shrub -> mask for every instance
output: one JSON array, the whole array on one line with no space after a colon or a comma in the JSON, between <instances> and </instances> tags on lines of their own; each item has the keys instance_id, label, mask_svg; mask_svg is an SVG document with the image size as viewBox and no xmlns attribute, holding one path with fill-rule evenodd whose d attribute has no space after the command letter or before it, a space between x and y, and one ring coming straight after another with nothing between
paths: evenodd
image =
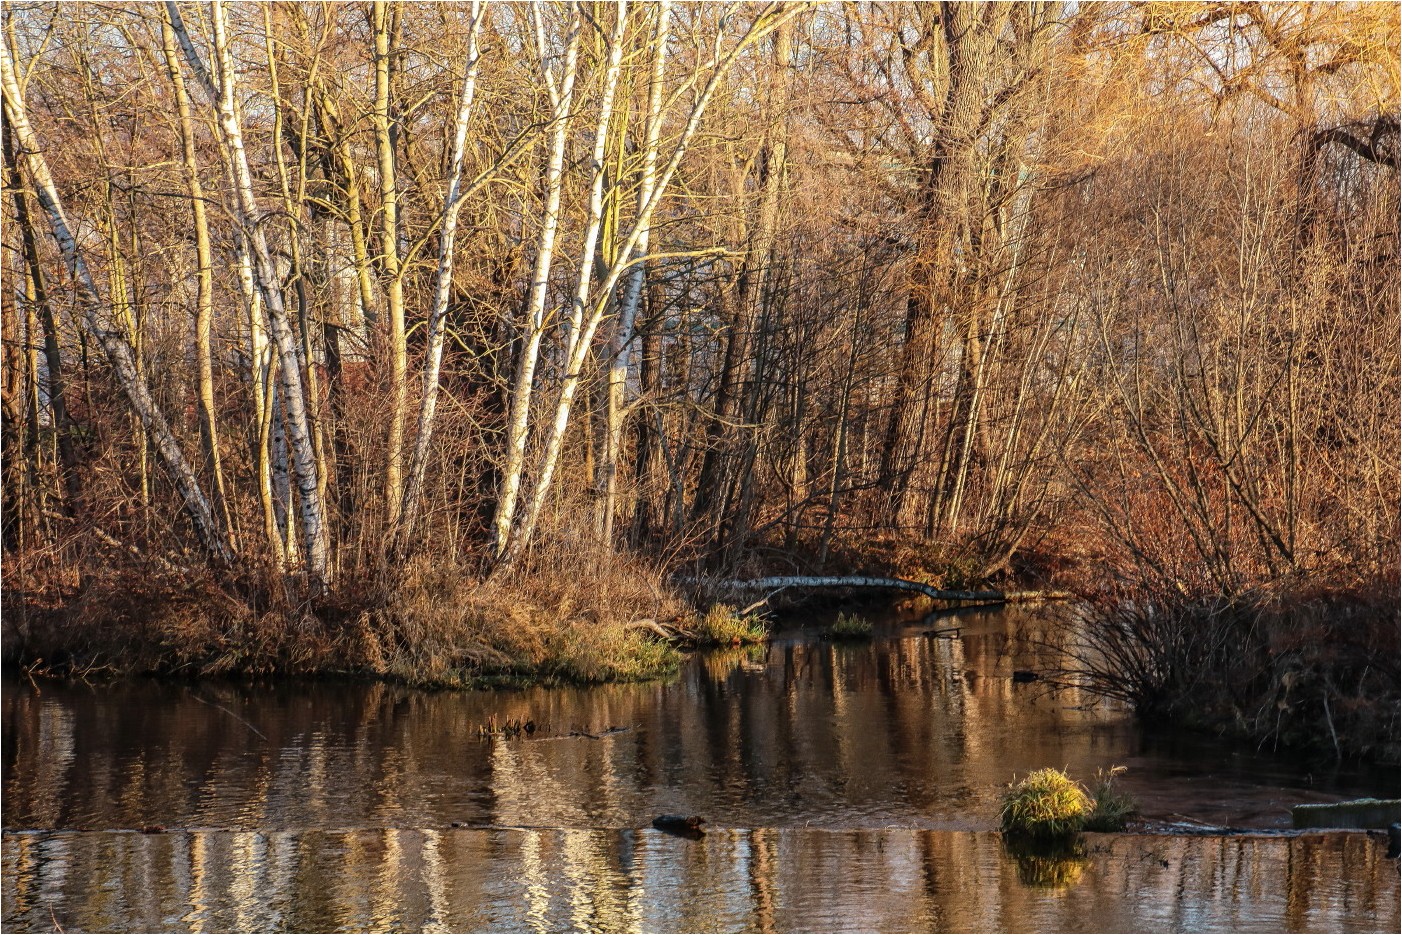
<instances>
[{"instance_id":1,"label":"shrub","mask_svg":"<svg viewBox=\"0 0 1402 935\"><path fill-rule=\"evenodd\" d=\"M830 639L841 640L853 640L870 638L872 634L872 623L861 615L841 613L836 620L825 628L824 635Z\"/></svg>"},{"instance_id":2,"label":"shrub","mask_svg":"<svg viewBox=\"0 0 1402 935\"><path fill-rule=\"evenodd\" d=\"M1049 768L1032 772L1020 782L1010 783L1002 805L1001 826L1004 833L1045 840L1071 837L1083 829L1094 808L1094 802L1082 785L1069 778L1063 771Z\"/></svg>"},{"instance_id":3,"label":"shrub","mask_svg":"<svg viewBox=\"0 0 1402 935\"><path fill-rule=\"evenodd\" d=\"M1333 589L1296 580L1241 593L1233 597L1180 590L1145 579L1102 589L1079 607L1069 646L1042 645L1044 650L1059 656L1051 682L1126 702L1146 721L1166 721L1248 737L1261 746L1295 748L1341 760L1355 756L1395 764L1399 758L1398 626L1396 582L1372 580Z\"/></svg>"}]
</instances>

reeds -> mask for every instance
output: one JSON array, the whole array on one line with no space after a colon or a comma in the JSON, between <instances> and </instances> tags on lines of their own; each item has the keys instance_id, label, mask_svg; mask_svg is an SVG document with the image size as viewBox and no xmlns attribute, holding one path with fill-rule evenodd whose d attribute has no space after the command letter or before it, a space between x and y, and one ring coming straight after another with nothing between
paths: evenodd
<instances>
[{"instance_id":1,"label":"reeds","mask_svg":"<svg viewBox=\"0 0 1402 935\"><path fill-rule=\"evenodd\" d=\"M728 604L718 603L711 605L704 614L698 615L690 626L686 628L687 635L699 646L732 646L751 645L764 642L769 636L768 624L763 616L758 614L741 614Z\"/></svg>"},{"instance_id":2,"label":"reeds","mask_svg":"<svg viewBox=\"0 0 1402 935\"><path fill-rule=\"evenodd\" d=\"M871 638L873 630L872 623L867 618L854 614L840 613L835 620L824 629L823 634L826 638L834 640L861 640Z\"/></svg>"}]
</instances>

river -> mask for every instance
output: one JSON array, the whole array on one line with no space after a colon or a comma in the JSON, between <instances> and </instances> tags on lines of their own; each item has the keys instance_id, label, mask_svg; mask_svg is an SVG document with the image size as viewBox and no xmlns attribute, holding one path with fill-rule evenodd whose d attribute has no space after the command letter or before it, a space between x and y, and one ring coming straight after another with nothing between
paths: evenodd
<instances>
[{"instance_id":1,"label":"river","mask_svg":"<svg viewBox=\"0 0 1402 935\"><path fill-rule=\"evenodd\" d=\"M95 686L6 681L3 699L3 917L5 931L405 930L410 931L1398 931L1398 866L1376 837L1361 833L1288 833L1290 804L1398 794L1396 772L1320 770L1279 755L1200 737L1145 736L1120 707L1011 680L1054 619L1031 611L970 611L932 621L883 619L872 642L837 644L815 639L812 628L783 631L767 646L697 654L671 682L491 692L426 692L388 685L138 681ZM999 794L1012 776L1055 765L1084 780L1112 764L1129 768L1121 783L1139 799L1144 820L1137 834L1087 835L1078 853L1053 857L1008 852L996 830ZM649 828L659 813L705 816L709 833L694 841ZM507 736L483 731L529 722L534 729Z\"/></svg>"}]
</instances>

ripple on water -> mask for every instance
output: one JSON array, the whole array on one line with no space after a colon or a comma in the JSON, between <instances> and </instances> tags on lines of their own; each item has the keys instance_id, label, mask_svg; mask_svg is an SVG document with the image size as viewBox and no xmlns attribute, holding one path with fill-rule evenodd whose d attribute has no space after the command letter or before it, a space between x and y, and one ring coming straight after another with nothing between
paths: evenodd
<instances>
[{"instance_id":1,"label":"ripple on water","mask_svg":"<svg viewBox=\"0 0 1402 935\"><path fill-rule=\"evenodd\" d=\"M561 931L1397 931L1399 924L1397 870L1379 842L1359 834L1223 836L1091 835L1076 854L1011 854L994 833L933 831L720 830L694 842L646 830L383 830L334 833L185 832L151 835L106 832L6 834L3 859L5 930L195 931L208 930Z\"/></svg>"},{"instance_id":2,"label":"ripple on water","mask_svg":"<svg viewBox=\"0 0 1402 935\"><path fill-rule=\"evenodd\" d=\"M388 685L115 684L98 688L7 684L3 693L4 912L17 928L182 929L186 928L749 929L1285 928L1368 927L1369 912L1396 928L1396 872L1376 863L1367 838L1115 838L1072 860L1009 859L992 835L1001 790L1013 775L1053 764L1085 779L1112 763L1131 767L1124 781L1151 821L1267 828L1288 825L1290 803L1396 793L1396 774L1312 773L1309 767L1222 743L1145 737L1121 710L1011 682L1013 668L1033 666L1021 624L1039 620L1033 612L961 613L958 639L928 639L928 625L887 621L871 643L840 646L791 635L756 649L699 656L668 683L492 692L424 692ZM638 831L660 813L700 814L721 830L692 845ZM540 724L530 739L483 738L478 728L492 721ZM1139 900L1125 875L1161 896ZM1097 904L1092 922L1067 907ZM178 834L120 833L160 825Z\"/></svg>"}]
</instances>

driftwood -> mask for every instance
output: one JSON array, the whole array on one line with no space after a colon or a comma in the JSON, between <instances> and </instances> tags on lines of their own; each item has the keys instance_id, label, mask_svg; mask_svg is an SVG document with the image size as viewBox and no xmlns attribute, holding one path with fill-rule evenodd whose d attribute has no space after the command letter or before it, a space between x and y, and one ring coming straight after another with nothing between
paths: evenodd
<instances>
[{"instance_id":1,"label":"driftwood","mask_svg":"<svg viewBox=\"0 0 1402 935\"><path fill-rule=\"evenodd\" d=\"M944 590L919 582L897 578L853 576L781 576L746 580L731 580L715 582L714 586L727 590L740 591L750 590L770 592L764 600L783 590L790 588L875 588L904 590L918 592L936 600L960 602L1003 603L1069 599L1074 595L1063 591L966 591ZM699 583L698 579L686 579L692 583ZM761 601L749 609L765 603Z\"/></svg>"},{"instance_id":2,"label":"driftwood","mask_svg":"<svg viewBox=\"0 0 1402 935\"><path fill-rule=\"evenodd\" d=\"M643 629L653 633L667 641L675 641L680 639L683 635L676 630L659 623L650 617L631 621L625 625L625 629Z\"/></svg>"}]
</instances>

